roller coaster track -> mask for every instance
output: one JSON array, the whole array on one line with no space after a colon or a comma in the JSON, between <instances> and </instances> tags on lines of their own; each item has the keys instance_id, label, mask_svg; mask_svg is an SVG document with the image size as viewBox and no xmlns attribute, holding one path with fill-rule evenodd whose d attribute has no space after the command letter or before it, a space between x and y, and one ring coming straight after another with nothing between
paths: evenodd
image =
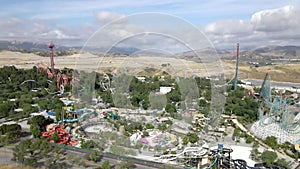
<instances>
[{"instance_id":1,"label":"roller coaster track","mask_svg":"<svg viewBox=\"0 0 300 169\"><path fill-rule=\"evenodd\" d=\"M33 82L37 84L38 83L34 80L26 80L22 82L21 85L24 85L26 83L32 83Z\"/></svg>"},{"instance_id":2,"label":"roller coaster track","mask_svg":"<svg viewBox=\"0 0 300 169\"><path fill-rule=\"evenodd\" d=\"M206 150L201 147L186 147L183 151L177 154L173 154L163 155L157 158L159 159L168 160L166 161L171 161L175 160L179 158L186 158L186 153L190 153L191 155L199 158L200 157L204 156L206 154L207 150Z\"/></svg>"}]
</instances>

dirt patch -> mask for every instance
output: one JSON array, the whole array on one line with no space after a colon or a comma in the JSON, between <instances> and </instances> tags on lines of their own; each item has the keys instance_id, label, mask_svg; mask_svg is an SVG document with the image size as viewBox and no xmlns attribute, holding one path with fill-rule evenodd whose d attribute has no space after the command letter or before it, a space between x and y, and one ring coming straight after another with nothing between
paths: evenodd
<instances>
[{"instance_id":1,"label":"dirt patch","mask_svg":"<svg viewBox=\"0 0 300 169\"><path fill-rule=\"evenodd\" d=\"M55 57L55 68L62 69L66 67L74 69L91 71L102 72L108 72L117 73L124 72L136 75L148 74L145 70L153 69L154 74L160 74L164 72L174 76L183 76L187 77L194 76L198 76L202 77L224 73L226 78L233 79L235 72L235 61L211 62L213 63L205 64L182 59L163 57L148 56L130 57L121 56L105 57L95 55L88 53L83 54L76 54L67 56ZM250 66L241 62L239 66L239 79L253 78L262 80L268 71L271 76L272 80L277 81L296 82L300 83L300 64L281 64L269 66L258 67ZM39 62L43 62L50 65L50 60L49 56L42 57L31 53L25 53L6 51L2 51L0 54L0 67L13 65L19 68L24 68L26 69L31 68Z\"/></svg>"}]
</instances>

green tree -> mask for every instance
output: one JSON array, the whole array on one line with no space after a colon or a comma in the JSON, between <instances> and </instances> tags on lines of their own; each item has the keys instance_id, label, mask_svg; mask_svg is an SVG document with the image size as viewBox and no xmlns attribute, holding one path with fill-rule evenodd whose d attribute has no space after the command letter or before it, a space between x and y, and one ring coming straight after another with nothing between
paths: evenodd
<instances>
[{"instance_id":1,"label":"green tree","mask_svg":"<svg viewBox=\"0 0 300 169\"><path fill-rule=\"evenodd\" d=\"M38 125L34 124L33 123L30 127L30 130L34 138L39 138L41 134L41 131Z\"/></svg>"},{"instance_id":2,"label":"green tree","mask_svg":"<svg viewBox=\"0 0 300 169\"><path fill-rule=\"evenodd\" d=\"M110 166L110 162L108 161L104 161L101 166L101 169L110 169L111 167Z\"/></svg>"},{"instance_id":3,"label":"green tree","mask_svg":"<svg viewBox=\"0 0 300 169\"><path fill-rule=\"evenodd\" d=\"M132 169L136 167L133 162L129 161L124 161L120 163L120 169Z\"/></svg>"},{"instance_id":4,"label":"green tree","mask_svg":"<svg viewBox=\"0 0 300 169\"><path fill-rule=\"evenodd\" d=\"M173 124L172 120L168 120L167 119L166 124L171 125Z\"/></svg>"},{"instance_id":5,"label":"green tree","mask_svg":"<svg viewBox=\"0 0 300 169\"><path fill-rule=\"evenodd\" d=\"M189 142L194 143L198 142L199 140L199 138L197 134L195 133L188 133Z\"/></svg>"},{"instance_id":6,"label":"green tree","mask_svg":"<svg viewBox=\"0 0 300 169\"><path fill-rule=\"evenodd\" d=\"M187 145L189 142L189 138L186 136L182 138L183 144L183 145Z\"/></svg>"},{"instance_id":7,"label":"green tree","mask_svg":"<svg viewBox=\"0 0 300 169\"><path fill-rule=\"evenodd\" d=\"M176 113L177 111L175 105L173 104L168 103L165 108L166 112L171 113Z\"/></svg>"},{"instance_id":8,"label":"green tree","mask_svg":"<svg viewBox=\"0 0 300 169\"><path fill-rule=\"evenodd\" d=\"M149 123L146 124L146 129L154 129L154 125Z\"/></svg>"},{"instance_id":9,"label":"green tree","mask_svg":"<svg viewBox=\"0 0 300 169\"><path fill-rule=\"evenodd\" d=\"M28 158L24 161L24 165L30 166L36 168L38 167L37 159L34 157L30 157L32 158Z\"/></svg>"},{"instance_id":10,"label":"green tree","mask_svg":"<svg viewBox=\"0 0 300 169\"><path fill-rule=\"evenodd\" d=\"M81 148L88 149L90 149L88 150L92 149L96 147L96 143L92 140L90 140L82 142L81 147Z\"/></svg>"},{"instance_id":11,"label":"green tree","mask_svg":"<svg viewBox=\"0 0 300 169\"><path fill-rule=\"evenodd\" d=\"M54 142L55 144L59 139L60 138L57 132L53 132L51 136L51 138Z\"/></svg>"},{"instance_id":12,"label":"green tree","mask_svg":"<svg viewBox=\"0 0 300 169\"><path fill-rule=\"evenodd\" d=\"M31 118L28 122L31 126L30 125L30 130L33 135L35 138L39 137L41 132L45 131L45 129L46 125L47 125L54 122L53 119L47 118L47 120L44 116L38 115L39 116L35 116Z\"/></svg>"},{"instance_id":13,"label":"green tree","mask_svg":"<svg viewBox=\"0 0 300 169\"><path fill-rule=\"evenodd\" d=\"M91 161L96 162L98 161L98 157L99 155L97 151L93 151L90 155L89 157Z\"/></svg>"},{"instance_id":14,"label":"green tree","mask_svg":"<svg viewBox=\"0 0 300 169\"><path fill-rule=\"evenodd\" d=\"M265 139L265 143L273 149L277 149L278 147L278 145L277 138L273 136L269 136Z\"/></svg>"},{"instance_id":15,"label":"green tree","mask_svg":"<svg viewBox=\"0 0 300 169\"><path fill-rule=\"evenodd\" d=\"M290 169L291 168L288 163L288 162L283 159L278 159L276 162L277 165L283 167L287 168L285 169Z\"/></svg>"},{"instance_id":16,"label":"green tree","mask_svg":"<svg viewBox=\"0 0 300 169\"><path fill-rule=\"evenodd\" d=\"M254 138L253 137L246 134L246 143L249 144L253 142L254 140Z\"/></svg>"},{"instance_id":17,"label":"green tree","mask_svg":"<svg viewBox=\"0 0 300 169\"><path fill-rule=\"evenodd\" d=\"M165 131L167 128L166 124L160 124L159 123L158 128L160 131Z\"/></svg>"},{"instance_id":18,"label":"green tree","mask_svg":"<svg viewBox=\"0 0 300 169\"><path fill-rule=\"evenodd\" d=\"M20 133L22 129L20 125L18 124L2 124L4 125L0 126L0 135L3 135L7 133L11 133L15 134L20 135Z\"/></svg>"},{"instance_id":19,"label":"green tree","mask_svg":"<svg viewBox=\"0 0 300 169\"><path fill-rule=\"evenodd\" d=\"M270 167L274 162L277 158L277 154L275 152L271 151L264 151L261 156L261 157L266 164L267 167Z\"/></svg>"},{"instance_id":20,"label":"green tree","mask_svg":"<svg viewBox=\"0 0 300 169\"><path fill-rule=\"evenodd\" d=\"M54 122L53 119L47 118L43 117L45 116L37 115L39 116L35 116L31 118L28 122L28 124L33 125L37 125L40 129L44 131L45 129L45 127L46 125Z\"/></svg>"}]
</instances>

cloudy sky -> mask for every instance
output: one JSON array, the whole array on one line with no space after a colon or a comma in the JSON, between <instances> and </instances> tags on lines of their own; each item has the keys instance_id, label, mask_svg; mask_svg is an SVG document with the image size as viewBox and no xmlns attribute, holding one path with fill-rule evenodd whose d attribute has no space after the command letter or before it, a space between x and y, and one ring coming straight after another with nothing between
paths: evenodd
<instances>
[{"instance_id":1,"label":"cloudy sky","mask_svg":"<svg viewBox=\"0 0 300 169\"><path fill-rule=\"evenodd\" d=\"M241 45L251 47L265 45L300 45L300 0L294 0L185 0L114 0L108 1L96 0L70 0L66 1L58 0L50 0L46 1L34 0L19 1L15 0L1 2L0 19L0 40L9 40L30 41L44 43L53 40L56 44L72 46L80 46L91 43L92 39L101 41L100 45L110 45L114 43L122 41L132 45L145 44L155 46L160 42L164 45L177 45L171 41L177 38L177 41L183 41L189 45L195 47L200 39L206 38L205 42L220 48L234 46L238 41ZM202 35L198 35L193 28L199 29ZM142 13L152 12L151 17ZM142 32L148 32L146 37ZM149 32L155 32L150 37Z\"/></svg>"}]
</instances>

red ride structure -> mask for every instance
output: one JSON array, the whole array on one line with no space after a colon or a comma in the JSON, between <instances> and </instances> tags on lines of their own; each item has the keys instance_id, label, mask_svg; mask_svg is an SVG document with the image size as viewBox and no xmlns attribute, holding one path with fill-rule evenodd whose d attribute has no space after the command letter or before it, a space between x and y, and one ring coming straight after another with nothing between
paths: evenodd
<instances>
[{"instance_id":1,"label":"red ride structure","mask_svg":"<svg viewBox=\"0 0 300 169\"><path fill-rule=\"evenodd\" d=\"M66 129L65 131L65 126L62 124L49 124L51 125L47 125L46 128L47 131L41 133L41 136L47 138L49 142L54 143L54 140L52 140L52 135L55 133L57 133L59 137L56 143L59 144L67 144L73 146L77 145L78 143L78 141L76 140L72 140L71 138L71 134L67 133Z\"/></svg>"},{"instance_id":2,"label":"red ride structure","mask_svg":"<svg viewBox=\"0 0 300 169\"><path fill-rule=\"evenodd\" d=\"M46 72L48 74L48 78L50 79L55 78L55 75L57 79L57 85L56 83L57 89L61 89L63 87L68 84L68 75L64 74L61 74L60 71L56 76L55 72L54 65L55 65L54 61L53 50L54 46L55 46L53 42L52 41L48 43L48 46L50 50L50 60L51 68L49 71L47 64L46 64L42 62L37 63L38 72Z\"/></svg>"}]
</instances>

